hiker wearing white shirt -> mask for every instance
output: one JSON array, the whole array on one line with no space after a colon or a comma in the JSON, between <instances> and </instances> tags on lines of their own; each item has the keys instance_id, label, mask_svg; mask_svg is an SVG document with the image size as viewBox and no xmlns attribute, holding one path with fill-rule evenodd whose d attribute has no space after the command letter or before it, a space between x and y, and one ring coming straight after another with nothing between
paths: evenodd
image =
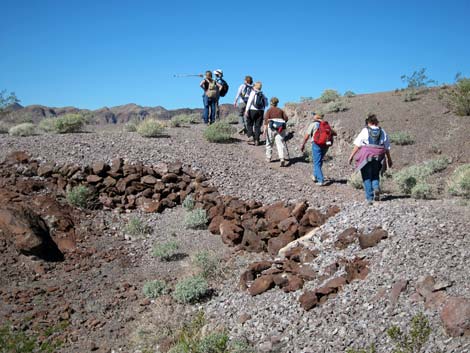
<instances>
[{"instance_id":1,"label":"hiker wearing white shirt","mask_svg":"<svg viewBox=\"0 0 470 353\"><path fill-rule=\"evenodd\" d=\"M247 135L249 138L253 136L254 143L256 146L260 145L261 126L263 122L264 112L265 109L268 104L268 100L261 90L263 84L259 81L254 84L253 89L250 94L248 99L244 116L246 120Z\"/></svg>"},{"instance_id":2,"label":"hiker wearing white shirt","mask_svg":"<svg viewBox=\"0 0 470 353\"><path fill-rule=\"evenodd\" d=\"M245 80L243 84L239 86L234 102L234 107L238 107L239 109L240 123L244 124L243 125L243 129L238 132L242 134L246 132L246 123L244 117L244 115L249 96L253 88L253 81L252 77L248 75L249 76L245 76Z\"/></svg>"}]
</instances>

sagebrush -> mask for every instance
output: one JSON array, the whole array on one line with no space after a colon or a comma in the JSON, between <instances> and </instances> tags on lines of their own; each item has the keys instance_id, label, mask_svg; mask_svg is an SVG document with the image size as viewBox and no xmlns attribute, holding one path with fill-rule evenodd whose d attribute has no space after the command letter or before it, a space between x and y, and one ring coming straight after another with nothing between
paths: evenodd
<instances>
[{"instance_id":1,"label":"sagebrush","mask_svg":"<svg viewBox=\"0 0 470 353\"><path fill-rule=\"evenodd\" d=\"M55 118L53 126L54 126L54 132L59 134L72 133L81 132L86 122L86 120L82 115L78 114L67 114L62 116Z\"/></svg>"},{"instance_id":2,"label":"sagebrush","mask_svg":"<svg viewBox=\"0 0 470 353\"><path fill-rule=\"evenodd\" d=\"M155 244L153 248L153 256L161 260L162 261L171 261L178 253L180 248L180 244L176 241L167 241L167 242Z\"/></svg>"},{"instance_id":3,"label":"sagebrush","mask_svg":"<svg viewBox=\"0 0 470 353\"><path fill-rule=\"evenodd\" d=\"M209 125L205 130L203 134L204 137L207 141L215 143L223 143L231 141L232 137L236 130L233 126L228 123L224 121L218 121L213 124Z\"/></svg>"},{"instance_id":4,"label":"sagebrush","mask_svg":"<svg viewBox=\"0 0 470 353\"><path fill-rule=\"evenodd\" d=\"M453 172L448 181L448 185L447 189L450 194L456 196L460 196L466 198L470 198L470 164L465 164L460 166Z\"/></svg>"},{"instance_id":5,"label":"sagebrush","mask_svg":"<svg viewBox=\"0 0 470 353\"><path fill-rule=\"evenodd\" d=\"M414 138L410 133L401 131L396 132L390 133L389 138L390 138L390 142L399 145L411 145L415 143L415 139Z\"/></svg>"},{"instance_id":6,"label":"sagebrush","mask_svg":"<svg viewBox=\"0 0 470 353\"><path fill-rule=\"evenodd\" d=\"M36 128L35 125L31 123L24 123L11 127L8 132L10 136L14 136L25 137L34 135L36 131L35 132Z\"/></svg>"},{"instance_id":7,"label":"sagebrush","mask_svg":"<svg viewBox=\"0 0 470 353\"><path fill-rule=\"evenodd\" d=\"M157 137L163 135L165 131L165 125L161 122L158 121L150 118L143 121L138 125L136 130L138 134L144 137Z\"/></svg>"},{"instance_id":8,"label":"sagebrush","mask_svg":"<svg viewBox=\"0 0 470 353\"><path fill-rule=\"evenodd\" d=\"M201 275L197 275L182 280L176 284L173 294L174 299L181 303L187 304L191 304L199 301L207 295L209 288L207 281Z\"/></svg>"},{"instance_id":9,"label":"sagebrush","mask_svg":"<svg viewBox=\"0 0 470 353\"><path fill-rule=\"evenodd\" d=\"M124 229L125 233L134 236L140 236L151 233L151 227L150 227L142 220L138 217L134 215L127 223Z\"/></svg>"},{"instance_id":10,"label":"sagebrush","mask_svg":"<svg viewBox=\"0 0 470 353\"><path fill-rule=\"evenodd\" d=\"M207 212L203 209L198 208L193 210L186 213L184 219L184 223L186 227L186 228L193 229L205 229L207 226L208 221Z\"/></svg>"},{"instance_id":11,"label":"sagebrush","mask_svg":"<svg viewBox=\"0 0 470 353\"><path fill-rule=\"evenodd\" d=\"M201 271L201 275L205 278L213 278L220 273L220 259L215 253L210 251L205 250L198 252L194 255L193 261L196 266Z\"/></svg>"},{"instance_id":12,"label":"sagebrush","mask_svg":"<svg viewBox=\"0 0 470 353\"><path fill-rule=\"evenodd\" d=\"M162 295L167 293L168 289L166 283L162 281L158 280L153 280L145 283L143 287L143 293L147 298L151 298L153 299L157 298Z\"/></svg>"},{"instance_id":13,"label":"sagebrush","mask_svg":"<svg viewBox=\"0 0 470 353\"><path fill-rule=\"evenodd\" d=\"M68 202L68 203L74 206L81 208L87 208L89 200L91 196L91 192L90 191L87 187L83 185L79 185L79 186L74 187L66 193L66 198Z\"/></svg>"},{"instance_id":14,"label":"sagebrush","mask_svg":"<svg viewBox=\"0 0 470 353\"><path fill-rule=\"evenodd\" d=\"M331 89L327 89L325 90L324 90L319 99L321 103L327 103L332 102L340 98L341 97L339 93L335 90Z\"/></svg>"},{"instance_id":15,"label":"sagebrush","mask_svg":"<svg viewBox=\"0 0 470 353\"><path fill-rule=\"evenodd\" d=\"M455 85L448 94L448 101L451 108L455 111L457 115L464 116L470 116L470 78L461 77L457 76L457 81Z\"/></svg>"},{"instance_id":16,"label":"sagebrush","mask_svg":"<svg viewBox=\"0 0 470 353\"><path fill-rule=\"evenodd\" d=\"M195 206L195 202L193 196L191 195L186 196L186 197L182 203L183 208L188 212L193 210Z\"/></svg>"}]
</instances>

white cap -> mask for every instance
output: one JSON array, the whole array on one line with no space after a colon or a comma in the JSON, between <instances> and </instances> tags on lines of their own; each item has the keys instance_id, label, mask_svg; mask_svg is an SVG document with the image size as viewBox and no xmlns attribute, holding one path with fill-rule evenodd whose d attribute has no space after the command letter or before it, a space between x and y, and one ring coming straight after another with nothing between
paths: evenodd
<instances>
[{"instance_id":1,"label":"white cap","mask_svg":"<svg viewBox=\"0 0 470 353\"><path fill-rule=\"evenodd\" d=\"M223 76L223 71L220 69L218 69L213 72L214 74L219 76Z\"/></svg>"}]
</instances>

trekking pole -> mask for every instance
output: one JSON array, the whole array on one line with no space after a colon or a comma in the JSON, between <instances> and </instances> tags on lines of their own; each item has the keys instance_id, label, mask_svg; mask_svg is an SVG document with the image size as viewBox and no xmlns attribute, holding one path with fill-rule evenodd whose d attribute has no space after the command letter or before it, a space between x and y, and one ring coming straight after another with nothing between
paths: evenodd
<instances>
[{"instance_id":1,"label":"trekking pole","mask_svg":"<svg viewBox=\"0 0 470 353\"><path fill-rule=\"evenodd\" d=\"M174 74L173 76L174 78L191 77L203 77L203 75L201 74Z\"/></svg>"}]
</instances>

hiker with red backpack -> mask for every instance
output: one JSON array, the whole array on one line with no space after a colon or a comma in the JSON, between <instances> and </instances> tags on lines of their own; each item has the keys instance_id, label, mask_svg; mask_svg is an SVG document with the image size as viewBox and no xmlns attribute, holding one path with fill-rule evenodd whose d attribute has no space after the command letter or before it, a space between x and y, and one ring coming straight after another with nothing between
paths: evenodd
<instances>
[{"instance_id":1,"label":"hiker with red backpack","mask_svg":"<svg viewBox=\"0 0 470 353\"><path fill-rule=\"evenodd\" d=\"M215 122L216 106L217 100L218 102L219 92L220 88L216 81L212 77L212 72L208 70L205 74L205 78L201 81L200 86L204 90L203 97L204 108L203 115L203 119L205 124L211 124Z\"/></svg>"},{"instance_id":2,"label":"hiker with red backpack","mask_svg":"<svg viewBox=\"0 0 470 353\"><path fill-rule=\"evenodd\" d=\"M219 120L220 116L219 101L220 97L224 97L227 94L229 87L228 83L223 79L223 71L220 69L218 69L214 71L215 79L219 89L219 95L217 96L216 107L216 120Z\"/></svg>"},{"instance_id":3,"label":"hiker with red backpack","mask_svg":"<svg viewBox=\"0 0 470 353\"><path fill-rule=\"evenodd\" d=\"M312 180L319 186L324 186L325 184L324 176L322 170L323 160L329 148L333 143L333 137L336 136L336 132L331 127L328 122L323 120L325 114L313 113L312 113L314 120L308 127L302 144L300 149L303 153L306 142L310 139L312 144L312 151L313 171Z\"/></svg>"},{"instance_id":4,"label":"hiker with red backpack","mask_svg":"<svg viewBox=\"0 0 470 353\"><path fill-rule=\"evenodd\" d=\"M248 99L244 116L246 120L247 135L250 139L252 136L255 146L259 146L260 144L261 127L263 122L264 112L265 109L268 104L268 99L261 90L262 86L262 82L256 82L253 87Z\"/></svg>"},{"instance_id":5,"label":"hiker with red backpack","mask_svg":"<svg viewBox=\"0 0 470 353\"><path fill-rule=\"evenodd\" d=\"M355 158L356 164L356 169L361 171L367 204L371 204L375 201L380 201L380 173L385 170L387 166L392 168L392 161L390 153L390 142L387 133L379 126L379 122L375 114L368 114L366 121L366 127L364 127L354 141L354 147L349 158L350 165Z\"/></svg>"},{"instance_id":6,"label":"hiker with red backpack","mask_svg":"<svg viewBox=\"0 0 470 353\"><path fill-rule=\"evenodd\" d=\"M272 97L270 101L270 107L265 114L264 123L264 135L266 135L266 162L271 162L273 144L275 143L280 161L280 166L283 167L287 166L288 160L288 152L285 140L287 133L287 124L288 118L286 114L282 109L278 108L279 99L276 97Z\"/></svg>"}]
</instances>

